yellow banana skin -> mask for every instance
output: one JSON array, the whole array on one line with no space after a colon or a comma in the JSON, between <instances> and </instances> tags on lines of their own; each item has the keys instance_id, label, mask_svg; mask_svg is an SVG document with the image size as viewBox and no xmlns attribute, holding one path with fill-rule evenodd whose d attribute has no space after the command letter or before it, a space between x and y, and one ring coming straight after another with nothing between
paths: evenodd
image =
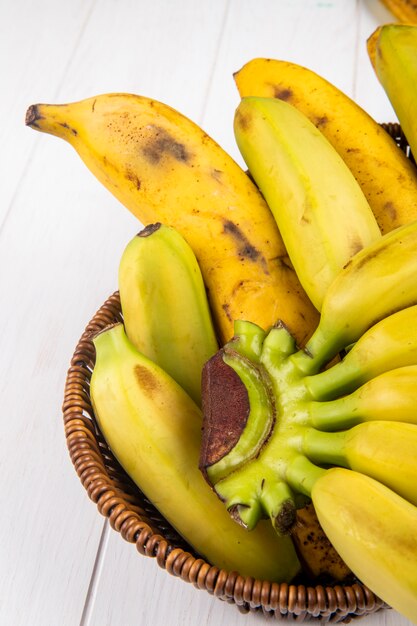
<instances>
[{"instance_id":1,"label":"yellow banana skin","mask_svg":"<svg viewBox=\"0 0 417 626\"><path fill-rule=\"evenodd\" d=\"M417 303L417 220L388 233L356 254L339 273L331 284L324 298L319 326L306 346L306 351L312 356L310 367L322 365L333 357L338 351L347 347L358 339L370 327L391 314L402 309L413 306ZM304 361L308 368L308 359Z\"/></svg>"},{"instance_id":2,"label":"yellow banana skin","mask_svg":"<svg viewBox=\"0 0 417 626\"><path fill-rule=\"evenodd\" d=\"M417 506L417 425L394 421L372 421L355 426L345 431L328 433L311 429L304 440L304 444L311 460L317 463L342 466L369 476L382 483L413 504Z\"/></svg>"},{"instance_id":3,"label":"yellow banana skin","mask_svg":"<svg viewBox=\"0 0 417 626\"><path fill-rule=\"evenodd\" d=\"M377 420L394 420L417 425L417 365L409 365L388 371L374 377L350 394L329 402L312 402L309 406L309 413L314 427L328 431L341 430L363 422Z\"/></svg>"},{"instance_id":4,"label":"yellow banana skin","mask_svg":"<svg viewBox=\"0 0 417 626\"><path fill-rule=\"evenodd\" d=\"M232 520L224 506L206 483L198 467L202 420L201 411L181 387L158 366L138 352L128 341L122 324L116 324L98 334L94 339L96 361L91 380L91 397L98 424L110 448L127 473L164 516L191 545L212 564L228 570L236 570L243 575L280 582L291 580L299 572L299 563L289 537L280 539L267 521L250 534Z\"/></svg>"},{"instance_id":5,"label":"yellow banana skin","mask_svg":"<svg viewBox=\"0 0 417 626\"><path fill-rule=\"evenodd\" d=\"M146 227L128 243L120 259L118 278L121 305L126 333L130 341L137 350L156 363L179 383L197 404L201 405L201 372L204 364L219 348L209 308L201 272L193 252L181 235L173 228L157 223Z\"/></svg>"},{"instance_id":6,"label":"yellow banana skin","mask_svg":"<svg viewBox=\"0 0 417 626\"><path fill-rule=\"evenodd\" d=\"M238 146L251 174L266 200L276 220L292 263L306 292L316 308L320 311L326 291L337 274L352 256L372 242L382 237L378 225L364 194L346 164L320 131L301 113L292 105L274 98L244 97L235 112L234 131Z\"/></svg>"},{"instance_id":7,"label":"yellow banana skin","mask_svg":"<svg viewBox=\"0 0 417 626\"><path fill-rule=\"evenodd\" d=\"M413 153L417 155L417 122L415 113L417 105L417 97L415 93L415 88L417 77L417 26L404 24L386 24L378 27L367 41L368 53L376 75L387 95L393 107Z\"/></svg>"},{"instance_id":8,"label":"yellow banana skin","mask_svg":"<svg viewBox=\"0 0 417 626\"><path fill-rule=\"evenodd\" d=\"M417 425L399 422L381 421L375 421L358 425L348 431L344 447L344 451L349 468L373 478L384 484L411 503L417 505Z\"/></svg>"},{"instance_id":9,"label":"yellow banana skin","mask_svg":"<svg viewBox=\"0 0 417 626\"><path fill-rule=\"evenodd\" d=\"M400 368L417 365L417 305L399 311L383 319L365 332L347 353L343 359L331 367L317 374L308 376L303 380L309 393L316 400L324 401L340 397L344 394L352 392L381 374ZM303 355L303 359L309 359Z\"/></svg>"},{"instance_id":10,"label":"yellow banana skin","mask_svg":"<svg viewBox=\"0 0 417 626\"><path fill-rule=\"evenodd\" d=\"M259 191L243 170L197 125L167 105L148 98L130 94L103 94L86 100L64 105L37 104L28 109L26 123L34 129L55 135L69 142L94 174L144 225L159 222L176 228L192 248L202 271L216 328L222 344L233 336L233 322L237 319L249 319L266 329L282 318L302 345L318 323L318 313L303 290L292 267L274 219Z\"/></svg>"},{"instance_id":11,"label":"yellow banana skin","mask_svg":"<svg viewBox=\"0 0 417 626\"><path fill-rule=\"evenodd\" d=\"M312 497L319 520L325 532L346 563L364 584L401 614L413 622L417 622L417 508L413 505L377 481L360 473L342 468L332 468L316 481L312 490Z\"/></svg>"},{"instance_id":12,"label":"yellow banana skin","mask_svg":"<svg viewBox=\"0 0 417 626\"><path fill-rule=\"evenodd\" d=\"M347 164L361 187L374 213L383 234L401 225L417 219L417 172L415 167L396 145L394 141L380 125L350 98L335 86L316 73L302 66L286 61L264 58L254 58L233 75L241 97L249 96L274 97L288 102L304 113L329 141Z\"/></svg>"}]
</instances>

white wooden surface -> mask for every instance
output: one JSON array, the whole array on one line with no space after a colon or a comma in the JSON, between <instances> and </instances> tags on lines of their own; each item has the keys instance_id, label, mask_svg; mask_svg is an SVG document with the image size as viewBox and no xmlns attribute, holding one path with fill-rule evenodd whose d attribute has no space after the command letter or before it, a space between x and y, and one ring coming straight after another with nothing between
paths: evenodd
<instances>
[{"instance_id":1,"label":"white wooden surface","mask_svg":"<svg viewBox=\"0 0 417 626\"><path fill-rule=\"evenodd\" d=\"M376 0L145 0L0 0L0 254L1 316L0 383L1 403L0 626L187 626L196 625L261 626L265 621L261 616L242 616L236 609L166 574L153 560L142 557L114 531L109 528L83 490L69 460L60 416L65 376L72 350L87 321L107 296L117 288L117 266L123 248L141 225L94 179L68 145L52 137L39 135L23 125L26 106L38 102L66 102L110 91L130 91L160 99L193 118L239 160L230 125L238 99L231 74L255 55L283 58L305 64L340 86L380 121L394 121L392 110L374 77L366 55L365 40L377 24L392 18ZM406 626L410 623L391 610L359 620L365 626Z\"/></svg>"}]
</instances>

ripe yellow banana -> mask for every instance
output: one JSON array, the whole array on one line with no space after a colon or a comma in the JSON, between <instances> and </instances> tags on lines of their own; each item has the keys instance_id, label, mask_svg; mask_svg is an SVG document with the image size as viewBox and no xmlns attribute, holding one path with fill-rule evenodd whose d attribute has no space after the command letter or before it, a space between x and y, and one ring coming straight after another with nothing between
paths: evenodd
<instances>
[{"instance_id":1,"label":"ripe yellow banana","mask_svg":"<svg viewBox=\"0 0 417 626\"><path fill-rule=\"evenodd\" d=\"M377 77L384 89L395 111L404 133L414 155L417 154L417 121L415 112L417 107L417 97L415 93L415 87L417 79L417 26L402 24L385 24L376 29L367 42L369 56Z\"/></svg>"},{"instance_id":2,"label":"ripe yellow banana","mask_svg":"<svg viewBox=\"0 0 417 626\"><path fill-rule=\"evenodd\" d=\"M385 372L371 379L349 395L345 395L332 401L324 402L312 402L309 406L309 412L313 427L328 431L340 430L348 428L362 422L377 420L399 421L417 425L417 365L409 365ZM402 339L407 343L407 337Z\"/></svg>"},{"instance_id":3,"label":"ripe yellow banana","mask_svg":"<svg viewBox=\"0 0 417 626\"><path fill-rule=\"evenodd\" d=\"M167 105L144 97L127 94L107 94L64 105L35 104L28 109L26 120L28 125L40 131L50 133L68 141L99 180L145 225L159 221L178 230L192 248L201 268L216 326L222 343L233 335L233 322L237 319L248 319L267 329L281 317L289 327L302 345L318 323L318 314L302 288L292 267L273 217L259 191L247 175L201 128Z\"/></svg>"},{"instance_id":4,"label":"ripe yellow banana","mask_svg":"<svg viewBox=\"0 0 417 626\"><path fill-rule=\"evenodd\" d=\"M411 503L417 506L417 425L394 421L373 421L363 423L341 432L324 432L311 428L304 437L303 443L310 459L314 462L329 465L336 465L354 470L377 480L388 487Z\"/></svg>"},{"instance_id":5,"label":"ripe yellow banana","mask_svg":"<svg viewBox=\"0 0 417 626\"><path fill-rule=\"evenodd\" d=\"M301 113L292 105L274 98L244 97L236 110L234 128L237 144L251 174L266 200L275 218L291 261L307 294L317 309L321 309L324 296L330 284L341 269L353 255L381 236L377 222L361 189L344 161L320 131Z\"/></svg>"},{"instance_id":6,"label":"ripe yellow banana","mask_svg":"<svg viewBox=\"0 0 417 626\"><path fill-rule=\"evenodd\" d=\"M360 473L341 468L333 468L324 473L315 483L312 490L312 498L321 524L325 532L342 557L358 578L376 594L395 609L413 622L417 622L417 508L377 481Z\"/></svg>"},{"instance_id":7,"label":"ripe yellow banana","mask_svg":"<svg viewBox=\"0 0 417 626\"><path fill-rule=\"evenodd\" d=\"M123 252L120 262L118 279L121 305L126 333L130 341L137 350L156 363L180 384L197 404L201 405L201 374L204 363L218 350L218 344L212 322L204 285L199 266L191 248L179 233L173 228L158 223L149 225L130 241Z\"/></svg>"},{"instance_id":8,"label":"ripe yellow banana","mask_svg":"<svg viewBox=\"0 0 417 626\"><path fill-rule=\"evenodd\" d=\"M396 227L417 219L417 172L415 167L398 147L386 131L349 97L321 76L302 66L285 61L263 58L257 58L250 61L234 74L235 81L241 97L248 96L274 97L289 102L307 116L313 124L317 126L334 147L346 163L357 180L375 215L382 233L386 233Z\"/></svg>"},{"instance_id":9,"label":"ripe yellow banana","mask_svg":"<svg viewBox=\"0 0 417 626\"><path fill-rule=\"evenodd\" d=\"M127 473L164 516L191 545L213 565L263 580L289 581L299 572L299 563L290 539L277 537L270 524L266 522L252 533L247 532L232 520L223 505L204 480L198 468L198 462L201 436L201 411L181 387L158 366L138 352L128 341L122 324L117 324L97 334L94 339L96 361L91 380L91 398L99 426L110 448Z\"/></svg>"},{"instance_id":10,"label":"ripe yellow banana","mask_svg":"<svg viewBox=\"0 0 417 626\"><path fill-rule=\"evenodd\" d=\"M417 302L417 220L385 235L356 254L337 275L326 293L321 312L320 324L305 347L309 357L304 359L303 364L311 370L316 370L329 360L338 352L357 340L367 329L380 320L394 312L413 305Z\"/></svg>"},{"instance_id":11,"label":"ripe yellow banana","mask_svg":"<svg viewBox=\"0 0 417 626\"><path fill-rule=\"evenodd\" d=\"M331 367L318 374L307 376L304 380L311 396L316 400L327 400L339 397L343 394L350 393L382 373L412 365L417 365L417 304L401 310L381 320L365 332L347 353L343 359ZM300 360L308 358L300 352ZM298 366L297 355L294 360Z\"/></svg>"},{"instance_id":12,"label":"ripe yellow banana","mask_svg":"<svg viewBox=\"0 0 417 626\"><path fill-rule=\"evenodd\" d=\"M398 20L404 23L417 24L417 4L415 0L382 0L382 2L391 12Z\"/></svg>"}]
</instances>

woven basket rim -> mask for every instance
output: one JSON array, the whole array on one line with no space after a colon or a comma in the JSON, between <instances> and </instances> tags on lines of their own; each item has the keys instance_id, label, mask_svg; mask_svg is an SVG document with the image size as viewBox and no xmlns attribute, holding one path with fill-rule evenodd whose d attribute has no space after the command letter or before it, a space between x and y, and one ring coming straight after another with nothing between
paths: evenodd
<instances>
[{"instance_id":1,"label":"woven basket rim","mask_svg":"<svg viewBox=\"0 0 417 626\"><path fill-rule=\"evenodd\" d=\"M123 539L134 544L140 554L156 559L158 565L169 573L237 607L243 613L250 611L262 612L266 617L299 622L315 620L322 622L346 622L390 607L359 581L352 584L337 583L328 585L292 584L261 581L217 568L199 556L175 531L126 474L112 454L99 430L89 396L90 381L95 361L95 351L92 339L95 334L109 325L123 321L121 310L119 292L115 291L100 307L87 325L75 348L67 374L62 408L66 442L72 463L90 499L96 504L100 514L107 518L112 528L121 534ZM410 160L415 161L399 123L380 123Z\"/></svg>"}]
</instances>

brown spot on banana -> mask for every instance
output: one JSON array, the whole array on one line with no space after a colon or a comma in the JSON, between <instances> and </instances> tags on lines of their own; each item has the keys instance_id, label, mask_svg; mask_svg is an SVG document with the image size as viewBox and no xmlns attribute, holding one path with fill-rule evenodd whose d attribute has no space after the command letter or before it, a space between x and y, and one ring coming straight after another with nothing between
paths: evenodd
<instances>
[{"instance_id":1,"label":"brown spot on banana","mask_svg":"<svg viewBox=\"0 0 417 626\"><path fill-rule=\"evenodd\" d=\"M293 96L293 91L289 88L284 88L280 86L276 85L274 87L274 97L281 100L290 102Z\"/></svg>"},{"instance_id":2,"label":"brown spot on banana","mask_svg":"<svg viewBox=\"0 0 417 626\"><path fill-rule=\"evenodd\" d=\"M314 121L314 123L317 128L322 128L326 126L328 122L328 117L324 115L325 116L317 117Z\"/></svg>"},{"instance_id":3,"label":"brown spot on banana","mask_svg":"<svg viewBox=\"0 0 417 626\"><path fill-rule=\"evenodd\" d=\"M251 121L251 117L247 112L243 113L239 108L235 113L235 118L234 122L236 126L236 127L240 127L241 129L246 130L250 128Z\"/></svg>"},{"instance_id":4,"label":"brown spot on banana","mask_svg":"<svg viewBox=\"0 0 417 626\"><path fill-rule=\"evenodd\" d=\"M148 394L151 397L157 393L160 388L160 383L157 378L152 373L149 369L139 364L135 368L134 372L140 386L142 390Z\"/></svg>"},{"instance_id":5,"label":"brown spot on banana","mask_svg":"<svg viewBox=\"0 0 417 626\"><path fill-rule=\"evenodd\" d=\"M139 178L136 173L131 170L126 170L125 173L126 178L133 183L137 190L140 190L141 186L141 182Z\"/></svg>"},{"instance_id":6,"label":"brown spot on banana","mask_svg":"<svg viewBox=\"0 0 417 626\"><path fill-rule=\"evenodd\" d=\"M259 262L264 266L265 272L267 265L264 258L256 247L252 245L248 238L244 234L241 230L238 225L230 220L224 220L223 225L223 232L232 236L237 245L237 251L238 255L254 262Z\"/></svg>"},{"instance_id":7,"label":"brown spot on banana","mask_svg":"<svg viewBox=\"0 0 417 626\"><path fill-rule=\"evenodd\" d=\"M177 161L187 163L191 160L191 156L184 144L176 140L166 129L155 125L151 127L153 132L142 148L142 152L145 157L151 164L156 165L166 156L173 158Z\"/></svg>"},{"instance_id":8,"label":"brown spot on banana","mask_svg":"<svg viewBox=\"0 0 417 626\"><path fill-rule=\"evenodd\" d=\"M389 215L392 221L395 221L397 217L397 210L393 202L387 202L384 207L385 212Z\"/></svg>"}]
</instances>

